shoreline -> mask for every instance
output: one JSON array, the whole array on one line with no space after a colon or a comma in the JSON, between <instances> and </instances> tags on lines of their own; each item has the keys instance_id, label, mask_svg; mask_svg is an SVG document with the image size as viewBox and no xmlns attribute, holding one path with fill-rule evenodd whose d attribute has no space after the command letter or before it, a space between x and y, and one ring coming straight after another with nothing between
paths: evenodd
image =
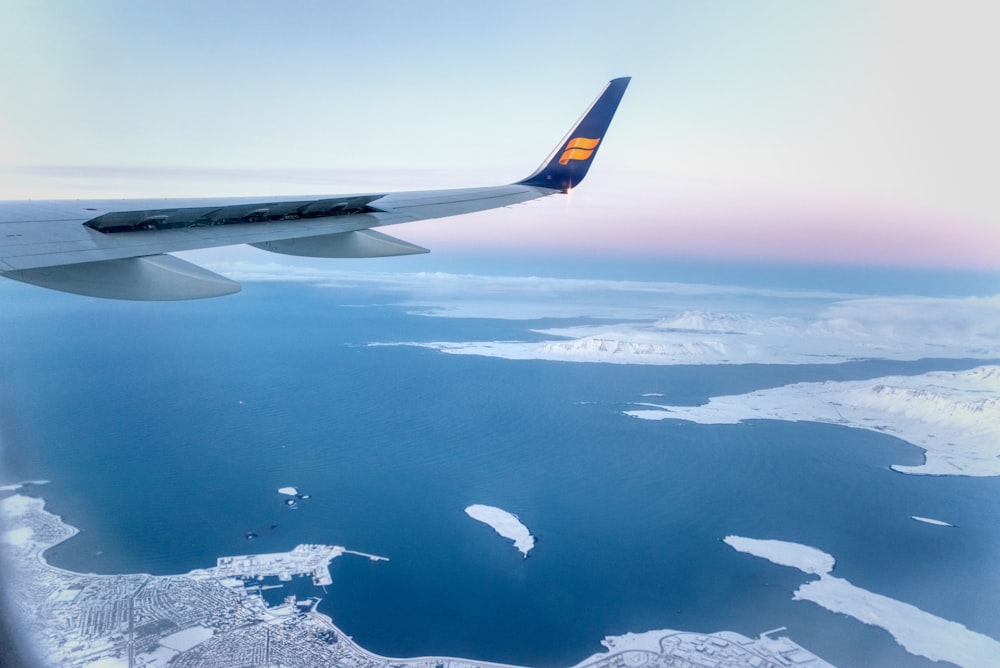
<instances>
[{"instance_id":1,"label":"shoreline","mask_svg":"<svg viewBox=\"0 0 1000 668\"><path fill-rule=\"evenodd\" d=\"M983 365L961 372L932 371L914 376L884 376L861 381L800 382L736 395L715 396L699 406L664 405L647 402L632 404L641 408L623 411L625 415L644 420L678 420L704 424L735 424L753 420L799 421L832 424L893 436L923 451L924 462L916 466L892 464L890 470L909 475L992 477L1000 476L1000 366Z\"/></svg>"},{"instance_id":2,"label":"shoreline","mask_svg":"<svg viewBox=\"0 0 1000 668\"><path fill-rule=\"evenodd\" d=\"M294 568L322 561L324 565L347 552L377 560L385 559L335 546L301 545L290 552L217 558L217 566L174 575L124 574L104 575L77 573L49 565L43 553L80 532L46 509L44 498L16 494L0 499L5 528L0 537L0 548L10 560L7 576L15 575L18 588L4 587L14 609L21 612L22 622L36 630L34 646L43 662L66 666L127 665L139 661L148 666L163 666L182 653L203 666L268 665L288 651L311 665L393 665L402 668L470 668L525 668L517 664L430 655L402 658L382 656L360 646L327 615L316 610L318 601L299 601L292 595L282 605L268 607L259 592L250 594L246 585L259 580L244 577L239 569L284 565ZM733 632L698 633L665 629L607 637L601 642L607 650L571 664L572 668L598 668L611 662L629 661L637 657L694 659L707 651L741 661L766 660L779 663L794 655L798 666L826 668L830 665L785 637L771 638L768 630L754 640ZM185 620L182 628L172 621L170 602L177 602ZM276 652L275 658L259 657L260 633L266 638L267 653ZM92 625L106 618L112 621L106 629ZM158 627L153 637L138 630ZM233 656L234 649L245 649L246 656ZM48 540L39 537L47 532L52 534Z\"/></svg>"},{"instance_id":3,"label":"shoreline","mask_svg":"<svg viewBox=\"0 0 1000 668\"><path fill-rule=\"evenodd\" d=\"M933 661L947 661L963 667L994 665L1000 657L1000 641L971 629L960 623L945 619L905 602L867 590L832 574L836 567L836 558L820 549L800 543L770 539L759 539L730 535L721 540L735 551L764 559L776 565L793 568L817 578L809 580L793 592L793 600L807 600L834 613L846 615L868 625L884 630L902 647L912 655L925 657Z\"/></svg>"}]
</instances>

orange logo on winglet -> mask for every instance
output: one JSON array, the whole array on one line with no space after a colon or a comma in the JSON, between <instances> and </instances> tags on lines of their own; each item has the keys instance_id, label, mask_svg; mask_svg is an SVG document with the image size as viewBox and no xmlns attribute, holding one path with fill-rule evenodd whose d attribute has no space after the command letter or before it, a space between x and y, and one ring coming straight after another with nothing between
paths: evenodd
<instances>
[{"instance_id":1,"label":"orange logo on winglet","mask_svg":"<svg viewBox=\"0 0 1000 668\"><path fill-rule=\"evenodd\" d=\"M558 161L559 165L565 165L571 160L585 160L589 158L600 141L600 138L590 138L578 137L570 140L566 146Z\"/></svg>"}]
</instances>

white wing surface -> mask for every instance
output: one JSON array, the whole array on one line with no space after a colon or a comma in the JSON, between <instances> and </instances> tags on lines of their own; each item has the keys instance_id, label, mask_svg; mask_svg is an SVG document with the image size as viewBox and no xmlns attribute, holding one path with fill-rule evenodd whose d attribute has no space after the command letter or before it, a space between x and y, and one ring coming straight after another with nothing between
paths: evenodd
<instances>
[{"instance_id":1,"label":"white wing surface","mask_svg":"<svg viewBox=\"0 0 1000 668\"><path fill-rule=\"evenodd\" d=\"M544 163L530 177L513 184L480 188L307 197L195 199L0 202L0 276L77 294L120 299L155 300L193 299L231 294L239 290L239 284L173 256L171 252L243 244L282 254L328 258L393 256L428 252L420 247L371 229L408 222L451 216L498 208L568 191L584 178L629 82L629 77L612 80Z\"/></svg>"}]
</instances>

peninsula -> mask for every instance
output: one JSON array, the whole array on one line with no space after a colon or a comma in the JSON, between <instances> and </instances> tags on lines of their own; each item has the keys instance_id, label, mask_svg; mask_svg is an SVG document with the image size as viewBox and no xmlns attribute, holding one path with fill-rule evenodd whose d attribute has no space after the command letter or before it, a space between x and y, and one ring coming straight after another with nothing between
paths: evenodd
<instances>
[{"instance_id":1,"label":"peninsula","mask_svg":"<svg viewBox=\"0 0 1000 668\"><path fill-rule=\"evenodd\" d=\"M736 395L714 397L702 406L672 406L644 403L625 414L638 418L653 420L673 419L708 424L731 424L753 419L824 422L893 435L925 450L925 463L918 466L892 465L894 471L911 474L982 476L1000 476L1000 366L981 366L966 371L954 372L937 371L913 376L888 376L862 381L835 381L798 383Z\"/></svg>"},{"instance_id":2,"label":"peninsula","mask_svg":"<svg viewBox=\"0 0 1000 668\"><path fill-rule=\"evenodd\" d=\"M836 563L833 556L811 546L779 540L763 540L729 535L723 541L735 550L768 560L776 564L795 568L819 578L800 586L793 594L793 599L811 601L833 612L848 615L864 623L885 629L908 652L936 661L946 661L964 667L995 665L1000 661L1000 641L969 629L963 625L931 614L912 605L861 588L844 579L831 575Z\"/></svg>"}]
</instances>

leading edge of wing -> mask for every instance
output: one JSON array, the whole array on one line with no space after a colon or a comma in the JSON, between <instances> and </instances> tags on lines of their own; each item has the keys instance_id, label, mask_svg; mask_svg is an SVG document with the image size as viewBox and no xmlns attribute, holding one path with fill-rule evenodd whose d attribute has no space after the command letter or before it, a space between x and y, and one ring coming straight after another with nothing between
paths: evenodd
<instances>
[{"instance_id":1,"label":"leading edge of wing","mask_svg":"<svg viewBox=\"0 0 1000 668\"><path fill-rule=\"evenodd\" d=\"M261 199L248 198L99 202L0 202L0 275L56 290L121 299L184 299L231 294L239 285L203 270L204 275L172 261L165 253L246 243L273 252L316 257L373 257L424 252L420 248L385 235L358 237L357 232L383 226L489 210L569 191L585 177L631 78L625 77L610 81L545 162L527 178L504 186L359 195ZM315 249L310 247L310 238L316 238Z\"/></svg>"}]
</instances>

